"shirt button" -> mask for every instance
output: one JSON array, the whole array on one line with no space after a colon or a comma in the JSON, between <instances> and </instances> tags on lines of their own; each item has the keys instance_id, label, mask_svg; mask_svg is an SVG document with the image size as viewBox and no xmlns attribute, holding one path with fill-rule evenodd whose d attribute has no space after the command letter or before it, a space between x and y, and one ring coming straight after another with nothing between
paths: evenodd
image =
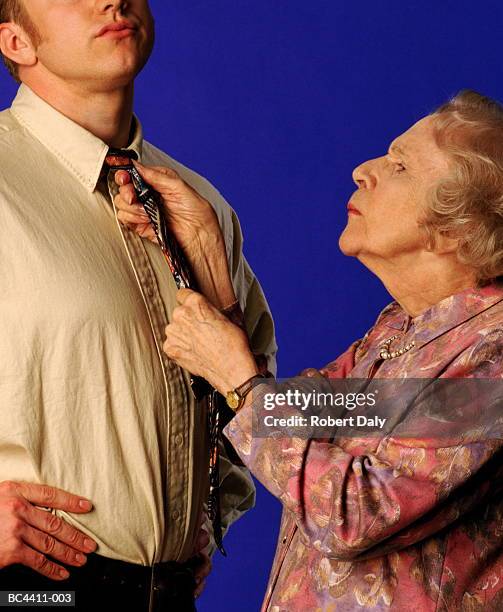
<instances>
[{"instance_id":1,"label":"shirt button","mask_svg":"<svg viewBox=\"0 0 503 612\"><path fill-rule=\"evenodd\" d=\"M171 514L172 519L176 521L180 518L180 512L178 510L174 510Z\"/></svg>"},{"instance_id":2,"label":"shirt button","mask_svg":"<svg viewBox=\"0 0 503 612\"><path fill-rule=\"evenodd\" d=\"M175 442L177 446L181 446L183 444L184 440L184 438L182 434L177 434L175 437Z\"/></svg>"}]
</instances>

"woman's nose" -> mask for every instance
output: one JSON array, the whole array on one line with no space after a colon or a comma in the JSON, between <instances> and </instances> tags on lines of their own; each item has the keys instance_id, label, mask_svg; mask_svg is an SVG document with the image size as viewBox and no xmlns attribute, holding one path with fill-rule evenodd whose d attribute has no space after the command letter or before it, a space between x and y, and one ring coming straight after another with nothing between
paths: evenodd
<instances>
[{"instance_id":1,"label":"woman's nose","mask_svg":"<svg viewBox=\"0 0 503 612\"><path fill-rule=\"evenodd\" d=\"M375 167L375 160L370 160L361 164L354 169L352 176L353 180L358 188L365 189L372 189L376 186L377 180L374 165Z\"/></svg>"}]
</instances>

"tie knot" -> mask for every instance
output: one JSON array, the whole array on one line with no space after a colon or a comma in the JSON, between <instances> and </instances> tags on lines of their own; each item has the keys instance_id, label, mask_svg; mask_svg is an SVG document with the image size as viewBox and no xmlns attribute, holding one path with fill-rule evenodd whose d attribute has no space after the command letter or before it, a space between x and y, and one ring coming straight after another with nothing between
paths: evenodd
<instances>
[{"instance_id":1,"label":"tie knot","mask_svg":"<svg viewBox=\"0 0 503 612\"><path fill-rule=\"evenodd\" d=\"M135 151L127 149L118 149L110 148L106 157L105 158L105 162L109 168L114 170L125 169L130 169L132 166L132 160L138 159L138 155Z\"/></svg>"}]
</instances>

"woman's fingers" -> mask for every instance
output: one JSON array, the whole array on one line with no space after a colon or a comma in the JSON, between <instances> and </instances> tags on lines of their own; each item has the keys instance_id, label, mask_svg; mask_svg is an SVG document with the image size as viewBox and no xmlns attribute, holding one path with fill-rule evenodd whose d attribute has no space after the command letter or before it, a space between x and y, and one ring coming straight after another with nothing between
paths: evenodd
<instances>
[{"instance_id":1,"label":"woman's fingers","mask_svg":"<svg viewBox=\"0 0 503 612\"><path fill-rule=\"evenodd\" d=\"M303 377L322 378L326 375L323 372L323 370L319 370L315 368L306 368L300 372L299 376Z\"/></svg>"},{"instance_id":2,"label":"woman's fingers","mask_svg":"<svg viewBox=\"0 0 503 612\"><path fill-rule=\"evenodd\" d=\"M173 359L175 352L179 358L181 352L186 353L191 353L192 344L190 336L190 328L182 322L178 321L169 324L165 329L166 338L163 347L165 352Z\"/></svg>"},{"instance_id":3,"label":"woman's fingers","mask_svg":"<svg viewBox=\"0 0 503 612\"><path fill-rule=\"evenodd\" d=\"M190 289L186 288L183 288L178 290L176 297L178 304L183 305L191 296L196 295L196 292Z\"/></svg>"},{"instance_id":4,"label":"woman's fingers","mask_svg":"<svg viewBox=\"0 0 503 612\"><path fill-rule=\"evenodd\" d=\"M149 223L150 219L143 207L137 200L135 191L131 183L121 187L118 193L113 200L118 211L117 216L122 223Z\"/></svg>"},{"instance_id":5,"label":"woman's fingers","mask_svg":"<svg viewBox=\"0 0 503 612\"><path fill-rule=\"evenodd\" d=\"M133 162L141 177L156 189L159 190L163 188L179 188L183 182L176 171L167 167L149 166L145 166L139 162L133 160ZM115 174L114 178L116 183L121 189L125 186L130 185L133 190L130 174L124 170L118 170Z\"/></svg>"},{"instance_id":6,"label":"woman's fingers","mask_svg":"<svg viewBox=\"0 0 503 612\"><path fill-rule=\"evenodd\" d=\"M135 165L142 178L158 192L159 192L164 199L165 203L171 202L172 200L177 201L186 197L191 191L188 185L184 183L177 173L172 169L165 167L147 167L135 161Z\"/></svg>"},{"instance_id":7,"label":"woman's fingers","mask_svg":"<svg viewBox=\"0 0 503 612\"><path fill-rule=\"evenodd\" d=\"M116 184L120 186L125 185L131 182L131 180L130 176L128 172L124 170L118 170L115 174L114 178L116 183Z\"/></svg>"},{"instance_id":8,"label":"woman's fingers","mask_svg":"<svg viewBox=\"0 0 503 612\"><path fill-rule=\"evenodd\" d=\"M134 205L141 205L137 199L136 192L133 185L130 183L120 186L119 193L115 197L116 205L120 205L118 207L122 208Z\"/></svg>"},{"instance_id":9,"label":"woman's fingers","mask_svg":"<svg viewBox=\"0 0 503 612\"><path fill-rule=\"evenodd\" d=\"M248 338L243 330L231 322L223 315L201 294L183 288L177 294L178 307L174 309L170 324L165 328L166 338L162 348L169 358L195 375L202 376L221 393L225 393L258 372L254 357L250 350Z\"/></svg>"},{"instance_id":10,"label":"woman's fingers","mask_svg":"<svg viewBox=\"0 0 503 612\"><path fill-rule=\"evenodd\" d=\"M156 243L156 235L149 218L142 205L137 202L134 190L132 184L128 184L121 187L119 193L115 196L114 201L117 211L117 219L124 225L135 232L140 236Z\"/></svg>"},{"instance_id":11,"label":"woman's fingers","mask_svg":"<svg viewBox=\"0 0 503 612\"><path fill-rule=\"evenodd\" d=\"M122 210L118 210L117 217L122 223L127 224L147 224L151 222L148 216L145 212L137 210L131 211Z\"/></svg>"},{"instance_id":12,"label":"woman's fingers","mask_svg":"<svg viewBox=\"0 0 503 612\"><path fill-rule=\"evenodd\" d=\"M179 315L183 313L183 317L189 320L196 319L200 321L206 321L227 320L225 316L221 313L210 303L206 297L199 293L186 288L183 288L177 291L176 298L179 305L175 310L173 314L177 313Z\"/></svg>"},{"instance_id":13,"label":"woman's fingers","mask_svg":"<svg viewBox=\"0 0 503 612\"><path fill-rule=\"evenodd\" d=\"M182 181L177 172L170 168L166 167L151 166L147 167L138 162L135 161L134 164L141 176L150 184L155 188L162 187L168 187L170 186L174 188L179 187Z\"/></svg>"},{"instance_id":14,"label":"woman's fingers","mask_svg":"<svg viewBox=\"0 0 503 612\"><path fill-rule=\"evenodd\" d=\"M161 196L163 208L169 228L181 248L185 253L189 261L197 271L199 260L204 254L203 244L211 238L212 248L221 249L225 259L225 245L216 213L210 203L203 198L172 169L167 167L148 167L138 162L134 161L135 168L147 184ZM116 198L116 207L132 214L138 212L128 207L139 204L131 177L127 171L118 170L115 175L115 180L119 188L119 194ZM216 236L217 242L216 247L213 242Z\"/></svg>"}]
</instances>

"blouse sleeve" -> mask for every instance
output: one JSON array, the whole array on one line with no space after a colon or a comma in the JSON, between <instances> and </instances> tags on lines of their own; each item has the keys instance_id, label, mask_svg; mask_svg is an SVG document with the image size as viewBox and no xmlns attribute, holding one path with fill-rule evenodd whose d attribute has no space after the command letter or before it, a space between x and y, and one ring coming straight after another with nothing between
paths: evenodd
<instances>
[{"instance_id":1,"label":"blouse sleeve","mask_svg":"<svg viewBox=\"0 0 503 612\"><path fill-rule=\"evenodd\" d=\"M257 393L253 403L243 408L225 429L225 434L252 473L293 515L307 542L328 557L343 559L368 558L408 546L442 529L476 506L501 493L503 480L502 423L500 418L491 423L479 423L481 436L466 442L461 418L457 438L452 436L457 421L451 424L449 437L413 438L360 439L345 448L344 440L301 439L297 437L258 437L253 435L252 418L255 405L261 399ZM483 360L464 370L463 376L476 378L487 376L487 351ZM343 376L352 354L345 354L328 367L330 372ZM500 358L499 372L503 365ZM502 354L500 349L493 354Z\"/></svg>"}]
</instances>

